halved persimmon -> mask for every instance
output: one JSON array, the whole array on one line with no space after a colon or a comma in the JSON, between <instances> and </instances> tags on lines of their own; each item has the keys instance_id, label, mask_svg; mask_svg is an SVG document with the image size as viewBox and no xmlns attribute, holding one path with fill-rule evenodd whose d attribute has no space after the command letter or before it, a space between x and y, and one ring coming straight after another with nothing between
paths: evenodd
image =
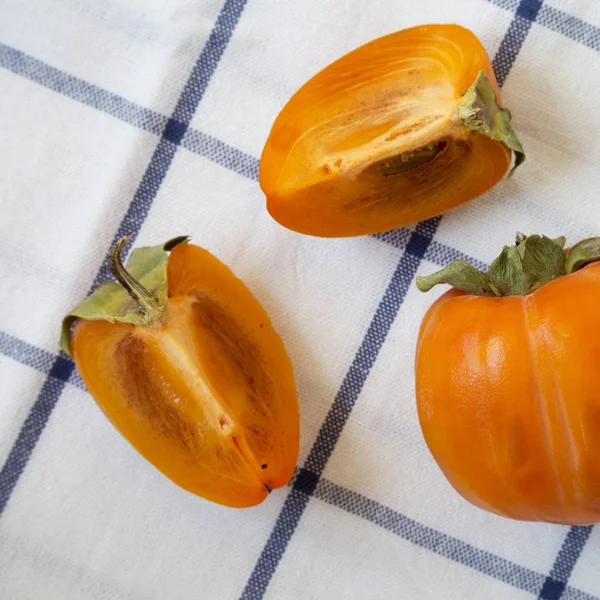
<instances>
[{"instance_id":1,"label":"halved persimmon","mask_svg":"<svg viewBox=\"0 0 600 600\"><path fill-rule=\"evenodd\" d=\"M500 91L483 45L472 32L457 25L426 25L400 31L373 41L340 58L307 82L289 101L275 120L260 161L260 184L267 198L267 209L279 223L297 232L326 237L351 236L378 232L402 226L442 213L490 190L507 172L514 151L517 165L524 160L523 149L510 125L510 112L501 108Z\"/></svg>"},{"instance_id":2,"label":"halved persimmon","mask_svg":"<svg viewBox=\"0 0 600 600\"><path fill-rule=\"evenodd\" d=\"M241 507L259 504L273 488L281 487L290 480L297 460L299 439L299 413L292 366L282 343L266 313L245 285L222 263L201 247L187 244L184 237L158 247L135 249L125 270L119 257L125 238L112 251L112 271L121 283L107 282L68 315L64 322L62 347L71 354L91 394L113 424L143 456L171 480L188 491L224 505Z\"/></svg>"}]
</instances>

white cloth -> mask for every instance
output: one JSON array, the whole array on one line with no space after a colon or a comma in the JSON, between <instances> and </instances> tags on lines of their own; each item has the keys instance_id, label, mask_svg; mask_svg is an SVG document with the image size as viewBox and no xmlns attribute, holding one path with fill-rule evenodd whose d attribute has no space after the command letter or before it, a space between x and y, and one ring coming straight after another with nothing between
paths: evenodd
<instances>
[{"instance_id":1,"label":"white cloth","mask_svg":"<svg viewBox=\"0 0 600 600\"><path fill-rule=\"evenodd\" d=\"M0 596L1 600L226 599L435 599L600 598L600 530L514 522L479 511L455 494L428 453L417 423L412 361L419 321L440 290L423 296L414 286L415 271L428 274L461 253L487 264L517 231L567 236L570 242L599 234L600 138L597 100L600 89L600 6L596 0L496 0L344 1L190 0L3 0L0 5L0 467ZM246 510L225 509L182 491L147 464L108 423L57 346L60 320L102 278L105 255L116 233L137 233L136 245L153 245L184 233L224 261L244 280L269 313L294 362L301 406L301 449L296 486L275 491L261 506ZM311 75L342 54L380 35L426 22L456 22L472 29L484 42L503 84L503 96L529 157L521 169L482 198L427 224L380 236L337 240L316 239L289 232L270 219L256 179L258 159L272 122L287 99Z\"/></svg>"}]
</instances>

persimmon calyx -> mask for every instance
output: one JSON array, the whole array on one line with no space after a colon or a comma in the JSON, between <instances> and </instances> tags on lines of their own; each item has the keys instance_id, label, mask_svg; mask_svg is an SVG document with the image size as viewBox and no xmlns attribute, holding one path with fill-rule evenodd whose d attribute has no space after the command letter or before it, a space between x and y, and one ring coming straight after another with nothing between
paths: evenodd
<instances>
[{"instance_id":1,"label":"persimmon calyx","mask_svg":"<svg viewBox=\"0 0 600 600\"><path fill-rule=\"evenodd\" d=\"M482 134L492 139L502 143L514 153L515 157L514 165L509 174L512 175L516 168L524 162L526 156L523 147L511 125L511 114L509 110L500 107L497 102L495 92L490 80L484 71L480 71L475 81L459 101L458 112L459 119L464 126L476 133Z\"/></svg>"},{"instance_id":2,"label":"persimmon calyx","mask_svg":"<svg viewBox=\"0 0 600 600\"><path fill-rule=\"evenodd\" d=\"M600 260L600 238L598 237L584 240L574 245L570 250L566 258L566 267L567 273L574 272L584 267L588 264L595 261Z\"/></svg>"},{"instance_id":3,"label":"persimmon calyx","mask_svg":"<svg viewBox=\"0 0 600 600\"><path fill-rule=\"evenodd\" d=\"M155 326L160 324L168 300L167 271L168 253L176 246L188 242L190 238L186 236L180 236L158 246L140 248L133 250L125 267L122 262L121 255L130 235L117 241L109 253L109 266L117 281L105 281L88 297L69 312L63 320L59 347L72 357L71 338L71 327L78 318L89 320L103 320L113 323L117 322L135 325Z\"/></svg>"},{"instance_id":4,"label":"persimmon calyx","mask_svg":"<svg viewBox=\"0 0 600 600\"><path fill-rule=\"evenodd\" d=\"M488 271L482 272L463 259L458 259L440 271L424 277L417 277L416 283L419 290L426 292L438 284L445 283L473 295L498 297L530 294L547 283L557 278L573 272L592 261L600 259L600 237L581 242L572 248L568 255L564 252L565 237L551 239L545 236L517 234L516 244L512 246L505 246L499 257L494 260ZM572 252L576 250L576 256L572 257Z\"/></svg>"}]
</instances>

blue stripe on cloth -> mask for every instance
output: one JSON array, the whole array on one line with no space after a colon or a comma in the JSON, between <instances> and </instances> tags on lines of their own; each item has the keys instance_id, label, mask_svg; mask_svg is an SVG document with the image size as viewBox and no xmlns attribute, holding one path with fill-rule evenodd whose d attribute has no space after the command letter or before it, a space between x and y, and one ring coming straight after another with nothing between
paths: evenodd
<instances>
[{"instance_id":1,"label":"blue stripe on cloth","mask_svg":"<svg viewBox=\"0 0 600 600\"><path fill-rule=\"evenodd\" d=\"M77 369L74 369L71 375L68 380L68 383L85 391L87 391L87 387L83 381Z\"/></svg>"},{"instance_id":2,"label":"blue stripe on cloth","mask_svg":"<svg viewBox=\"0 0 600 600\"><path fill-rule=\"evenodd\" d=\"M373 523L412 543L520 589L536 595L544 581L544 575L521 566L508 560L417 522L371 499L322 478L316 487L314 497ZM571 599L598 600L592 596L573 588L567 588L567 593Z\"/></svg>"},{"instance_id":3,"label":"blue stripe on cloth","mask_svg":"<svg viewBox=\"0 0 600 600\"><path fill-rule=\"evenodd\" d=\"M592 525L582 526L572 527L569 531L554 564L549 575L556 580L562 581L566 583L571 574L576 562L592 531Z\"/></svg>"},{"instance_id":4,"label":"blue stripe on cloth","mask_svg":"<svg viewBox=\"0 0 600 600\"><path fill-rule=\"evenodd\" d=\"M538 600L560 600L577 561L583 550L592 530L592 526L580 526L578 527L571 527L562 546L551 570L550 574L545 581L538 597Z\"/></svg>"},{"instance_id":5,"label":"blue stripe on cloth","mask_svg":"<svg viewBox=\"0 0 600 600\"><path fill-rule=\"evenodd\" d=\"M241 596L242 600L257 600L262 598L313 492L318 484L319 479L348 419L402 303L413 278L440 221L440 216L419 224L410 235L404 252L395 270L356 355L352 362L307 458L306 468L300 469L291 492L286 499L272 531Z\"/></svg>"},{"instance_id":6,"label":"blue stripe on cloth","mask_svg":"<svg viewBox=\"0 0 600 600\"><path fill-rule=\"evenodd\" d=\"M442 218L438 217L419 224L409 239L405 251L394 272L388 286L337 394L308 456L305 466L309 473L320 477L326 465L365 383L416 273L418 267L431 241L436 228ZM301 475L295 486L300 488Z\"/></svg>"},{"instance_id":7,"label":"blue stripe on cloth","mask_svg":"<svg viewBox=\"0 0 600 600\"><path fill-rule=\"evenodd\" d=\"M503 86L515 60L520 51L532 25L532 21L522 17L517 14L510 23L508 30L502 41L498 52L494 58L492 64L499 86Z\"/></svg>"},{"instance_id":8,"label":"blue stripe on cloth","mask_svg":"<svg viewBox=\"0 0 600 600\"><path fill-rule=\"evenodd\" d=\"M24 470L36 444L73 370L75 364L63 356L59 356L55 360L37 398L20 431L16 441L11 450L7 459L0 472L0 516L3 511L19 478Z\"/></svg>"},{"instance_id":9,"label":"blue stripe on cloth","mask_svg":"<svg viewBox=\"0 0 600 600\"><path fill-rule=\"evenodd\" d=\"M340 507L389 531L412 543L491 576L513 586L531 593L537 593L544 580L544 576L493 554L419 523L393 510L362 495L344 488L326 480L319 481L314 497L336 507Z\"/></svg>"},{"instance_id":10,"label":"blue stripe on cloth","mask_svg":"<svg viewBox=\"0 0 600 600\"><path fill-rule=\"evenodd\" d=\"M64 72L7 45L0 43L0 66L14 73L65 96L110 115L118 119L150 133L157 135L161 134L168 120L164 115L138 105L120 96Z\"/></svg>"},{"instance_id":11,"label":"blue stripe on cloth","mask_svg":"<svg viewBox=\"0 0 600 600\"><path fill-rule=\"evenodd\" d=\"M489 265L458 250L441 243L433 240L428 246L423 258L428 261L443 267L458 259L465 260L480 270L485 270L489 269ZM397 248L404 248L408 242L412 231L409 227L398 229L375 234L371 237L385 242Z\"/></svg>"},{"instance_id":12,"label":"blue stripe on cloth","mask_svg":"<svg viewBox=\"0 0 600 600\"><path fill-rule=\"evenodd\" d=\"M567 586L564 591L562 595L561 600L600 600L600 597L592 595L588 593L584 592L579 589Z\"/></svg>"},{"instance_id":13,"label":"blue stripe on cloth","mask_svg":"<svg viewBox=\"0 0 600 600\"><path fill-rule=\"evenodd\" d=\"M376 239L387 243L396 248L404 249L412 233L413 229L409 227L403 227L403 228L391 230L374 234L371 236Z\"/></svg>"},{"instance_id":14,"label":"blue stripe on cloth","mask_svg":"<svg viewBox=\"0 0 600 600\"><path fill-rule=\"evenodd\" d=\"M569 38L596 51L600 51L600 28L551 6L543 5L537 17L537 23L553 31Z\"/></svg>"},{"instance_id":15,"label":"blue stripe on cloth","mask_svg":"<svg viewBox=\"0 0 600 600\"><path fill-rule=\"evenodd\" d=\"M232 147L217 139L193 129L189 129L181 142L181 147L191 151L243 176L253 180L258 180L258 176L259 160L252 156L236 148Z\"/></svg>"},{"instance_id":16,"label":"blue stripe on cloth","mask_svg":"<svg viewBox=\"0 0 600 600\"><path fill-rule=\"evenodd\" d=\"M167 122L161 138L126 214L120 225L111 245L125 235L133 235L126 247L131 247L144 221L171 164L180 143L185 136L192 118L223 53L245 6L247 0L226 0L211 34L198 59L185 85L171 117ZM111 276L106 260L94 281L93 289Z\"/></svg>"},{"instance_id":17,"label":"blue stripe on cloth","mask_svg":"<svg viewBox=\"0 0 600 600\"><path fill-rule=\"evenodd\" d=\"M30 367L44 374L57 378L66 377L63 381L82 389L87 389L81 378L74 368L70 374L66 371L62 370L53 370L54 365L57 360L57 356L47 351L32 345L7 333L0 331L0 354L12 359L22 364Z\"/></svg>"},{"instance_id":18,"label":"blue stripe on cloth","mask_svg":"<svg viewBox=\"0 0 600 600\"><path fill-rule=\"evenodd\" d=\"M488 2L506 10L513 12L519 7L520 0L487 0Z\"/></svg>"},{"instance_id":19,"label":"blue stripe on cloth","mask_svg":"<svg viewBox=\"0 0 600 600\"><path fill-rule=\"evenodd\" d=\"M407 290L421 261L427 253L440 221L441 216L418 224L408 239L404 253L355 357L346 375L313 445L306 462L296 479L292 491L286 500L241 596L242 600L261 600L282 557L311 496L318 485L322 473L347 421L386 336L401 305ZM502 70L501 86L512 67L531 25L527 18L535 18L539 9L540 0L522 0L494 59ZM402 238L407 234L400 233L382 236L388 241ZM521 21L529 23L529 27L523 28L519 25Z\"/></svg>"},{"instance_id":20,"label":"blue stripe on cloth","mask_svg":"<svg viewBox=\"0 0 600 600\"><path fill-rule=\"evenodd\" d=\"M175 154L179 143L183 138L195 111L217 66L245 5L245 0L226 0L214 28L193 69L177 103L172 118L165 121L160 140L131 203L113 241L126 234L132 235L131 243L138 234ZM74 363L61 354L55 360L38 396L0 473L0 516L3 511L23 471L65 385L73 374ZM102 281L108 278L106 260L93 284L93 289Z\"/></svg>"},{"instance_id":21,"label":"blue stripe on cloth","mask_svg":"<svg viewBox=\"0 0 600 600\"><path fill-rule=\"evenodd\" d=\"M241 600L254 600L263 598L265 592L303 513L310 499L310 495L294 487L286 499L273 529L262 551L258 561L241 595Z\"/></svg>"},{"instance_id":22,"label":"blue stripe on cloth","mask_svg":"<svg viewBox=\"0 0 600 600\"><path fill-rule=\"evenodd\" d=\"M543 0L522 0L517 7L516 16L529 21L534 22L542 5Z\"/></svg>"},{"instance_id":23,"label":"blue stripe on cloth","mask_svg":"<svg viewBox=\"0 0 600 600\"><path fill-rule=\"evenodd\" d=\"M129 249L136 238L169 169L178 146L162 136L154 152L125 215L122 220L112 241L111 246L119 239L127 235L132 236L127 245ZM96 276L90 292L104 281L108 280L111 276L107 261L105 260Z\"/></svg>"},{"instance_id":24,"label":"blue stripe on cloth","mask_svg":"<svg viewBox=\"0 0 600 600\"><path fill-rule=\"evenodd\" d=\"M55 357L51 353L31 345L9 334L0 331L0 353L24 365L31 367L36 370L46 374L50 373Z\"/></svg>"},{"instance_id":25,"label":"blue stripe on cloth","mask_svg":"<svg viewBox=\"0 0 600 600\"><path fill-rule=\"evenodd\" d=\"M460 259L465 260L480 270L485 270L489 269L489 265L458 250L437 241L433 240L428 246L423 258L426 260L442 267L446 266L455 260ZM412 231L411 227L406 227L375 234L371 237L389 244L397 248L404 249L411 235Z\"/></svg>"},{"instance_id":26,"label":"blue stripe on cloth","mask_svg":"<svg viewBox=\"0 0 600 600\"><path fill-rule=\"evenodd\" d=\"M187 124L138 105L124 98L57 69L16 49L0 43L0 66L14 73L67 97L105 113L117 119L158 136L163 136L165 140L209 159L248 178L258 179L258 160L233 147L191 128ZM198 89L192 90L197 95Z\"/></svg>"},{"instance_id":27,"label":"blue stripe on cloth","mask_svg":"<svg viewBox=\"0 0 600 600\"><path fill-rule=\"evenodd\" d=\"M245 6L247 0L226 0L209 38L188 80L181 96L173 112L173 118L188 125L192 118L200 101L203 96L229 42Z\"/></svg>"}]
</instances>

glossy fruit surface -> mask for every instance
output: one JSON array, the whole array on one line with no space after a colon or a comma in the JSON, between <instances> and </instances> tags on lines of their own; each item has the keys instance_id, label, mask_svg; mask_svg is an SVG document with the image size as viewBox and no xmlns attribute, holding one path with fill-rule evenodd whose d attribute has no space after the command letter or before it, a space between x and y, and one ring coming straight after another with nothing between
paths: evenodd
<instances>
[{"instance_id":1,"label":"glossy fruit surface","mask_svg":"<svg viewBox=\"0 0 600 600\"><path fill-rule=\"evenodd\" d=\"M454 288L440 297L429 310L421 325L416 358L416 388L419 419L426 442L445 475L458 492L475 505L495 513L516 519L571 524L587 524L600 521L600 398L598 391L600 384L600 263L594 262L576 271L559 276L528 294L497 297L473 294Z\"/></svg>"}]
</instances>

